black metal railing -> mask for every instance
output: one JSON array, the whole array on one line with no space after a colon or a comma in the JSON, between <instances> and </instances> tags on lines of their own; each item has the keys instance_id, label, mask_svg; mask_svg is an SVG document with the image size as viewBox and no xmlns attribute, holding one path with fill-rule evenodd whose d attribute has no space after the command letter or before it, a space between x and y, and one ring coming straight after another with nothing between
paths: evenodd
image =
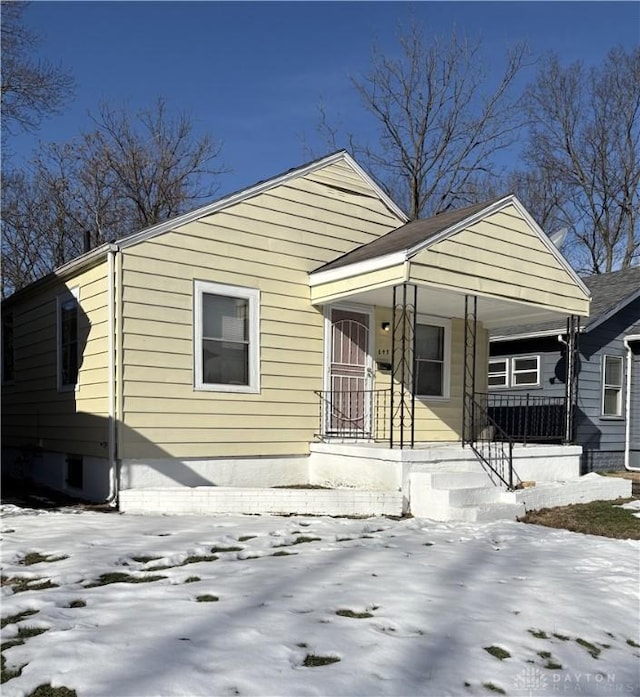
<instances>
[{"instance_id":1,"label":"black metal railing","mask_svg":"<svg viewBox=\"0 0 640 697\"><path fill-rule=\"evenodd\" d=\"M492 392L487 394L480 394L476 396L476 400L485 405L492 420L514 441L524 443L540 443L545 442L562 443L565 438L565 398L526 394L504 394Z\"/></svg>"},{"instance_id":2,"label":"black metal railing","mask_svg":"<svg viewBox=\"0 0 640 697\"><path fill-rule=\"evenodd\" d=\"M390 441L391 390L381 390L348 390L316 391L315 394L319 396L320 420L320 426L319 437L354 440Z\"/></svg>"},{"instance_id":3,"label":"black metal railing","mask_svg":"<svg viewBox=\"0 0 640 697\"><path fill-rule=\"evenodd\" d=\"M466 421L465 436L465 442L469 444L476 455L488 469L490 478L496 478L510 490L514 489L519 479L513 467L513 450L514 442L507 432L493 419L487 406L486 395L478 395L479 399L469 399L468 417Z\"/></svg>"}]
</instances>

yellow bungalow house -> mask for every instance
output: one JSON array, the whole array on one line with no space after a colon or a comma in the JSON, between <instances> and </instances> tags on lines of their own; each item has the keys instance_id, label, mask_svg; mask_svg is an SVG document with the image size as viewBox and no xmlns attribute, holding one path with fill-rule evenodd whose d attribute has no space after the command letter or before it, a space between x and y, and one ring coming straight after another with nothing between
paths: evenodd
<instances>
[{"instance_id":1,"label":"yellow bungalow house","mask_svg":"<svg viewBox=\"0 0 640 697\"><path fill-rule=\"evenodd\" d=\"M2 305L3 466L13 473L88 499L118 502L122 511L207 512L412 513L444 518L477 516L480 507L466 496L474 489L512 513L524 502L504 499L521 479L544 481L578 477L579 448L569 445L519 449L497 437L482 396L486 391L488 330L561 316L569 318L567 355L571 357L577 319L589 315L589 292L516 198L511 196L413 223L347 153L341 151L188 213L94 250L8 298ZM299 485L324 485L328 489L300 489ZM569 408L563 426L570 432Z\"/></svg>"}]
</instances>

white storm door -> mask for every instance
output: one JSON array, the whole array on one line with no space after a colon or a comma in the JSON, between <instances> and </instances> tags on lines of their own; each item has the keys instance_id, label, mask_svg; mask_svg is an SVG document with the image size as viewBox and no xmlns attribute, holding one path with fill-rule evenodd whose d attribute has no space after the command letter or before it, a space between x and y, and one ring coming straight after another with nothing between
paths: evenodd
<instances>
[{"instance_id":1,"label":"white storm door","mask_svg":"<svg viewBox=\"0 0 640 697\"><path fill-rule=\"evenodd\" d=\"M325 416L325 433L350 437L371 438L371 411L372 365L370 351L370 331L371 319L368 313L332 307L330 317L329 408Z\"/></svg>"}]
</instances>

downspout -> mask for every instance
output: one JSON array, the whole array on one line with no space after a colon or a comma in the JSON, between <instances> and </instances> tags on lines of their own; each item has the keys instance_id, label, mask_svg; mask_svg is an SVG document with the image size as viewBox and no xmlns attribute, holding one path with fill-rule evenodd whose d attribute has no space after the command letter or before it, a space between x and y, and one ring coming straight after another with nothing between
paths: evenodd
<instances>
[{"instance_id":1,"label":"downspout","mask_svg":"<svg viewBox=\"0 0 640 697\"><path fill-rule=\"evenodd\" d=\"M626 470L636 472L640 471L639 467L631 467L630 462L631 421L631 396L632 374L632 352L628 337L622 340L626 351L627 366L626 364L626 387L625 410L625 440L624 465Z\"/></svg>"},{"instance_id":2,"label":"downspout","mask_svg":"<svg viewBox=\"0 0 640 697\"><path fill-rule=\"evenodd\" d=\"M108 291L108 452L109 474L109 494L107 503L115 508L118 504L119 480L117 469L116 388L116 293L115 264L116 256L119 251L117 247L112 246L107 255Z\"/></svg>"}]
</instances>

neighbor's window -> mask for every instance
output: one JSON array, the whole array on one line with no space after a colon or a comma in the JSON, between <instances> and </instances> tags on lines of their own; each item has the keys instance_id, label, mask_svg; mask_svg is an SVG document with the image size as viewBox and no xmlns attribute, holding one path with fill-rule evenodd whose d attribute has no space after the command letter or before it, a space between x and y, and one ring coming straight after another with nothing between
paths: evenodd
<instances>
[{"instance_id":1,"label":"neighbor's window","mask_svg":"<svg viewBox=\"0 0 640 697\"><path fill-rule=\"evenodd\" d=\"M508 359L501 359L493 360L493 359L489 361L489 366L488 383L489 387L508 387Z\"/></svg>"},{"instance_id":2,"label":"neighbor's window","mask_svg":"<svg viewBox=\"0 0 640 697\"><path fill-rule=\"evenodd\" d=\"M540 356L528 356L522 357L512 358L511 383L511 387L526 386L536 386L540 384Z\"/></svg>"},{"instance_id":3,"label":"neighbor's window","mask_svg":"<svg viewBox=\"0 0 640 697\"><path fill-rule=\"evenodd\" d=\"M259 392L259 290L197 281L195 285L194 371L196 389L244 392Z\"/></svg>"},{"instance_id":4,"label":"neighbor's window","mask_svg":"<svg viewBox=\"0 0 640 697\"><path fill-rule=\"evenodd\" d=\"M605 355L603 362L602 404L602 414L605 416L622 416L622 392L623 370L623 357Z\"/></svg>"},{"instance_id":5,"label":"neighbor's window","mask_svg":"<svg viewBox=\"0 0 640 697\"><path fill-rule=\"evenodd\" d=\"M448 361L450 325L418 323L416 328L415 381L415 395L429 397L448 397L449 375Z\"/></svg>"},{"instance_id":6,"label":"neighbor's window","mask_svg":"<svg viewBox=\"0 0 640 697\"><path fill-rule=\"evenodd\" d=\"M78 290L74 289L65 294L57 297L57 334L58 356L58 389L63 390L73 389L77 386L79 365L78 318L79 314L78 303Z\"/></svg>"},{"instance_id":7,"label":"neighbor's window","mask_svg":"<svg viewBox=\"0 0 640 697\"><path fill-rule=\"evenodd\" d=\"M12 382L14 379L14 319L13 312L9 311L2 314L2 382Z\"/></svg>"}]
</instances>

